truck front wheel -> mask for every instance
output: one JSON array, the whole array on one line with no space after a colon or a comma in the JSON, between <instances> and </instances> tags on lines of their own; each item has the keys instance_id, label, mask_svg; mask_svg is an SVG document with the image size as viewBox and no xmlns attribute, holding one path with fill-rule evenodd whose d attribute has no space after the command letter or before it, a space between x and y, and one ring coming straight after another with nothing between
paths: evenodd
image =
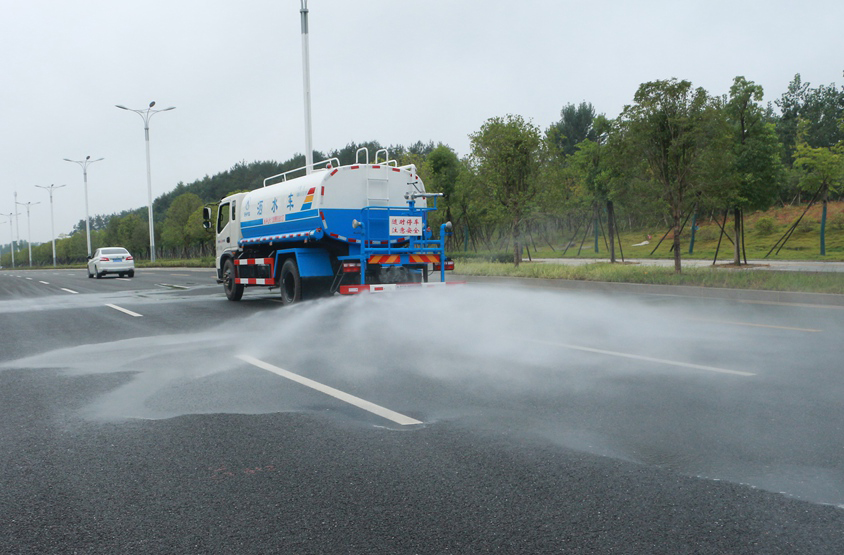
<instances>
[{"instance_id":1,"label":"truck front wheel","mask_svg":"<svg viewBox=\"0 0 844 555\"><path fill-rule=\"evenodd\" d=\"M281 297L283 304L288 305L293 304L302 300L302 282L296 261L292 258L289 258L283 263L280 274L280 283Z\"/></svg>"},{"instance_id":2,"label":"truck front wheel","mask_svg":"<svg viewBox=\"0 0 844 555\"><path fill-rule=\"evenodd\" d=\"M244 285L235 283L235 270L233 261L230 259L225 262L223 272L223 283L226 296L229 301L238 301L242 298L244 290Z\"/></svg>"}]
</instances>

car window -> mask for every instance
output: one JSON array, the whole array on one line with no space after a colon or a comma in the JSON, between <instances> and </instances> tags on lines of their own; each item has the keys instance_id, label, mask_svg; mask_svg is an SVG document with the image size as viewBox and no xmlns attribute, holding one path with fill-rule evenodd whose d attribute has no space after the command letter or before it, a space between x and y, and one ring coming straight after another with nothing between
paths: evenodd
<instances>
[{"instance_id":1,"label":"car window","mask_svg":"<svg viewBox=\"0 0 844 555\"><path fill-rule=\"evenodd\" d=\"M102 254L107 255L116 255L125 254L123 255L129 254L127 250L123 248L108 248L102 250Z\"/></svg>"}]
</instances>

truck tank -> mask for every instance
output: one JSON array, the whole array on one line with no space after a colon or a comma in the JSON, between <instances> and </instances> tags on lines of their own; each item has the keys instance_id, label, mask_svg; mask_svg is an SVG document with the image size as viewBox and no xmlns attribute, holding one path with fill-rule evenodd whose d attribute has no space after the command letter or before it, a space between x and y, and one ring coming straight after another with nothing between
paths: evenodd
<instances>
[{"instance_id":1,"label":"truck tank","mask_svg":"<svg viewBox=\"0 0 844 555\"><path fill-rule=\"evenodd\" d=\"M423 184L413 165L401 167L385 164L357 164L348 166L319 168L309 175L273 183L273 178L267 178L264 187L250 192L242 200L241 228L243 245L295 240L302 237L318 238L323 236L353 244L359 241L354 222L368 222L367 238L375 243L399 240L394 233L391 237L386 216L378 217L378 207L406 207L412 195L426 192ZM425 197L417 197L414 201L416 209L427 207ZM394 216L398 213L391 209L390 214Z\"/></svg>"}]
</instances>

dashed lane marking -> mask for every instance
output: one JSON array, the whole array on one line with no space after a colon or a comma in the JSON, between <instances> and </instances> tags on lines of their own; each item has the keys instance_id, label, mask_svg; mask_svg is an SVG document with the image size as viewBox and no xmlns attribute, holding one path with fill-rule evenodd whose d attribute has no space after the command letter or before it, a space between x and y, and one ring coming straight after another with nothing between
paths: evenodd
<instances>
[{"instance_id":1,"label":"dashed lane marking","mask_svg":"<svg viewBox=\"0 0 844 555\"><path fill-rule=\"evenodd\" d=\"M593 348L567 344L536 340L532 340L538 343L598 354L613 356L662 364L726 374L750 377L755 376L755 373L721 368L709 366L644 356Z\"/></svg>"},{"instance_id":2,"label":"dashed lane marking","mask_svg":"<svg viewBox=\"0 0 844 555\"><path fill-rule=\"evenodd\" d=\"M804 328L784 326L760 324L748 322L726 321L710 319L694 318L688 318L688 320L710 323L742 326L757 327L790 331L809 332L821 332L824 330L818 329Z\"/></svg>"},{"instance_id":3,"label":"dashed lane marking","mask_svg":"<svg viewBox=\"0 0 844 555\"><path fill-rule=\"evenodd\" d=\"M78 292L70 289L64 288L59 288L62 290L72 294L78 294Z\"/></svg>"},{"instance_id":4,"label":"dashed lane marking","mask_svg":"<svg viewBox=\"0 0 844 555\"><path fill-rule=\"evenodd\" d=\"M142 315L121 307L113 304L108 304L104 305L107 306L131 316L136 317L142 317Z\"/></svg>"},{"instance_id":5,"label":"dashed lane marking","mask_svg":"<svg viewBox=\"0 0 844 555\"><path fill-rule=\"evenodd\" d=\"M325 394L401 425L409 425L422 424L422 422L339 390L283 369L248 355L236 355L239 359L252 365L268 371Z\"/></svg>"}]
</instances>

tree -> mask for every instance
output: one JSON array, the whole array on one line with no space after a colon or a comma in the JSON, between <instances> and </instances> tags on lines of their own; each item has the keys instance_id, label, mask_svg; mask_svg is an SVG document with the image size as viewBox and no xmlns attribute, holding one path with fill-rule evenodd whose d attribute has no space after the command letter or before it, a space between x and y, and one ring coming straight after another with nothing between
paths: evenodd
<instances>
[{"instance_id":1,"label":"tree","mask_svg":"<svg viewBox=\"0 0 844 555\"><path fill-rule=\"evenodd\" d=\"M165 248L174 249L179 252L178 256L187 256L187 250L191 245L192 239L187 227L190 217L204 205L200 197L192 193L184 193L174 199L167 211L162 230L162 243Z\"/></svg>"},{"instance_id":2,"label":"tree","mask_svg":"<svg viewBox=\"0 0 844 555\"><path fill-rule=\"evenodd\" d=\"M478 132L470 135L473 161L479 176L491 197L496 199L507 212L511 220L514 245L514 263L517 267L521 261L521 236L523 221L530 210L532 202L538 191L538 183L544 152L544 145L539 128L517 115L508 115L502 118L497 117L487 120Z\"/></svg>"},{"instance_id":3,"label":"tree","mask_svg":"<svg viewBox=\"0 0 844 555\"><path fill-rule=\"evenodd\" d=\"M784 162L788 168L792 167L798 142L798 131L807 145L813 148L833 146L844 139L844 131L838 123L844 115L844 87L839 89L834 83L811 88L809 82L803 83L799 72L789 85L787 91L775 102L783 114L777 124L777 130L784 149ZM802 121L807 121L799 131L798 127Z\"/></svg>"},{"instance_id":4,"label":"tree","mask_svg":"<svg viewBox=\"0 0 844 555\"><path fill-rule=\"evenodd\" d=\"M699 162L712 133L712 110L711 99L703 88L693 89L691 82L673 79L643 83L634 95L634 104L625 107L621 115L621 131L630 154L645 158L651 179L658 184L671 213L674 234L673 243L675 272L681 272L680 238L682 216L687 204L702 188Z\"/></svg>"},{"instance_id":5,"label":"tree","mask_svg":"<svg viewBox=\"0 0 844 555\"><path fill-rule=\"evenodd\" d=\"M585 140L596 141L597 134L593 124L597 114L591 103L582 102L576 106L570 103L561 110L561 119L550 126L546 133L549 141L566 156L572 155L576 152L578 144Z\"/></svg>"},{"instance_id":6,"label":"tree","mask_svg":"<svg viewBox=\"0 0 844 555\"><path fill-rule=\"evenodd\" d=\"M816 197L820 197L823 205L821 222L820 243L820 254L825 256L825 228L829 193L838 191L844 179L844 148L840 145L836 147L811 147L805 141L801 140L796 147L795 167L802 171L800 185L807 191L816 191ZM802 139L802 131L809 123L800 126Z\"/></svg>"},{"instance_id":7,"label":"tree","mask_svg":"<svg viewBox=\"0 0 844 555\"><path fill-rule=\"evenodd\" d=\"M429 153L423 165L426 178L426 189L433 192L440 192L444 195L437 204L440 210L445 209L445 221L452 221L452 214L451 209L454 191L461 168L459 159L454 151L449 147L441 143Z\"/></svg>"},{"instance_id":8,"label":"tree","mask_svg":"<svg viewBox=\"0 0 844 555\"><path fill-rule=\"evenodd\" d=\"M743 226L743 214L745 210L765 210L776 200L784 170L779 156L780 145L773 125L766 122L765 109L759 104L763 97L763 87L738 75L730 89L729 98L724 107L729 140L731 144L729 162L726 169L727 200L734 213L734 264L741 265L741 237Z\"/></svg>"}]
</instances>

